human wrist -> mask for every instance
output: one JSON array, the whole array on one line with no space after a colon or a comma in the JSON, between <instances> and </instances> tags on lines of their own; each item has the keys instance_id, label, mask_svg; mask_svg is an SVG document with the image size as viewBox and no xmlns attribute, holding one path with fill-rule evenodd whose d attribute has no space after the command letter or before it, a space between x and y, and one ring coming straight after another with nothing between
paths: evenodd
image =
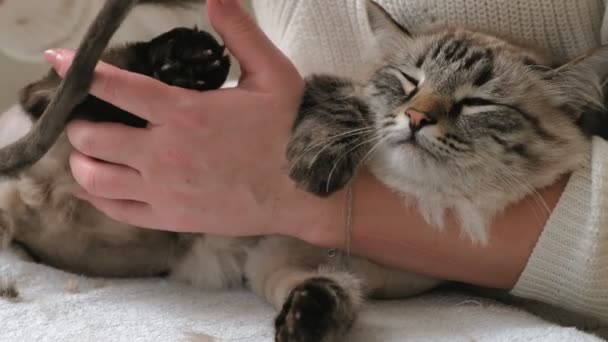
<instances>
[{"instance_id":1,"label":"human wrist","mask_svg":"<svg viewBox=\"0 0 608 342\"><path fill-rule=\"evenodd\" d=\"M292 237L321 247L336 248L341 248L344 240L344 214L346 199L346 190L341 190L325 198L311 194L300 188L291 180L285 177L281 191L275 198L271 218L271 229L273 233Z\"/></svg>"}]
</instances>

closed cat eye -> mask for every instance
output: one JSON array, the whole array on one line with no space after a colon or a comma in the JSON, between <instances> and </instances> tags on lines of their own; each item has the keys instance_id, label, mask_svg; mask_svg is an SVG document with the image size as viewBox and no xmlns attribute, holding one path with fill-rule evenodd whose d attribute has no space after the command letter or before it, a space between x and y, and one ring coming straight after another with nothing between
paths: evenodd
<instances>
[{"instance_id":1,"label":"closed cat eye","mask_svg":"<svg viewBox=\"0 0 608 342\"><path fill-rule=\"evenodd\" d=\"M420 82L420 81L404 72L400 70L399 69L400 74L411 83L416 86L418 86Z\"/></svg>"},{"instance_id":2,"label":"closed cat eye","mask_svg":"<svg viewBox=\"0 0 608 342\"><path fill-rule=\"evenodd\" d=\"M472 98L465 98L458 102L463 106L492 106L501 105L489 99L470 97Z\"/></svg>"},{"instance_id":3,"label":"closed cat eye","mask_svg":"<svg viewBox=\"0 0 608 342\"><path fill-rule=\"evenodd\" d=\"M452 107L449 116L454 117L461 115L470 115L486 111L480 111L476 109L471 110L466 112L462 112L464 107L477 107L498 106L502 105L491 100L482 98L471 97L469 98L465 98L455 103Z\"/></svg>"},{"instance_id":4,"label":"closed cat eye","mask_svg":"<svg viewBox=\"0 0 608 342\"><path fill-rule=\"evenodd\" d=\"M418 87L420 83L420 81L414 77L410 75L399 69L394 69L394 73L400 80L402 84L404 89L410 96L411 98L411 93L415 91Z\"/></svg>"}]
</instances>

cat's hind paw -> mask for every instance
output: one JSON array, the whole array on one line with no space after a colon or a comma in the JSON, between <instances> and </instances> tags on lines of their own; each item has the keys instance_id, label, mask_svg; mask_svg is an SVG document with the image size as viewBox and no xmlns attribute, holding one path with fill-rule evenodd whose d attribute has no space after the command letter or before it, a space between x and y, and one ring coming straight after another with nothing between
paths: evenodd
<instances>
[{"instance_id":1,"label":"cat's hind paw","mask_svg":"<svg viewBox=\"0 0 608 342\"><path fill-rule=\"evenodd\" d=\"M14 281L6 277L0 275L0 299L2 299L15 302L20 300L20 296L19 292L17 289L16 285Z\"/></svg>"},{"instance_id":2,"label":"cat's hind paw","mask_svg":"<svg viewBox=\"0 0 608 342\"><path fill-rule=\"evenodd\" d=\"M310 279L294 289L285 303L275 322L276 333L275 342L330 342L341 341L351 327L356 316L355 308L351 299L345 290L333 280L323 277Z\"/></svg>"}]
</instances>

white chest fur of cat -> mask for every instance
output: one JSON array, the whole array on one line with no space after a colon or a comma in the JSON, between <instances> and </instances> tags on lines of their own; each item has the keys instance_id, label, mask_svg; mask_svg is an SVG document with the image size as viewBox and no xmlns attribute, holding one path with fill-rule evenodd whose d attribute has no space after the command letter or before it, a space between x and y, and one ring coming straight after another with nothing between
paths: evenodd
<instances>
[{"instance_id":1,"label":"white chest fur of cat","mask_svg":"<svg viewBox=\"0 0 608 342\"><path fill-rule=\"evenodd\" d=\"M330 76L312 76L309 80L288 149L291 177L309 191L325 196L345 186L360 165L366 165L388 186L419 203L431 222L440 224L445 210L454 208L465 232L475 241L492 241L486 226L493 215L508 204L532 193L534 188L548 185L583 162L589 148L588 130L580 125L585 110L601 107L603 101L600 86L608 68L608 48L603 48L557 69L536 53L491 36L459 29L412 34L397 25L382 9L370 1L367 10L383 56L368 81L359 83ZM71 195L76 186L68 168L68 157L72 148L63 135L44 158L14 180L4 183L0 195L2 240L5 247L12 243L23 247L35 260L76 273L105 277L166 276L211 290L245 285L280 310L275 323L277 341L344 341L365 298L403 298L431 288L441 281L391 269L354 256L345 271L324 250L287 237L271 236L256 238L227 238L198 234L182 234L145 230L114 221ZM27 98L24 103L39 103Z\"/></svg>"}]
</instances>

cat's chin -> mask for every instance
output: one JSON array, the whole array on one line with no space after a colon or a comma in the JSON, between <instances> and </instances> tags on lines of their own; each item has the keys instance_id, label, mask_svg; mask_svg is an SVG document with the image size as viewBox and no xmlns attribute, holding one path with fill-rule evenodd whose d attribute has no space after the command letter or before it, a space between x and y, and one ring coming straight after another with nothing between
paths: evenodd
<instances>
[{"instance_id":1,"label":"cat's chin","mask_svg":"<svg viewBox=\"0 0 608 342\"><path fill-rule=\"evenodd\" d=\"M382 147L373 152L373 156L369 156L372 160L372 164L377 164L382 163L378 160L382 160L390 163L385 165L387 169L400 170L408 169L408 171L403 173L413 176L412 178L417 178L420 166L427 163L426 160L432 157L429 153L416 139L403 137L405 138L396 138L389 141Z\"/></svg>"},{"instance_id":2,"label":"cat's chin","mask_svg":"<svg viewBox=\"0 0 608 342\"><path fill-rule=\"evenodd\" d=\"M446 166L438 165L439 161L429 157L428 152L424 151L414 144L401 145L397 148L386 146L375 153L368 162L369 170L385 185L401 194L408 205L416 206L427 222L438 229L443 229L446 212L451 211L459 223L464 236L476 243L485 244L489 242L489 223L496 214L510 203L520 198L519 194L496 192L485 186L483 176L479 174L479 183L476 183L466 175L455 172L450 172Z\"/></svg>"}]
</instances>

